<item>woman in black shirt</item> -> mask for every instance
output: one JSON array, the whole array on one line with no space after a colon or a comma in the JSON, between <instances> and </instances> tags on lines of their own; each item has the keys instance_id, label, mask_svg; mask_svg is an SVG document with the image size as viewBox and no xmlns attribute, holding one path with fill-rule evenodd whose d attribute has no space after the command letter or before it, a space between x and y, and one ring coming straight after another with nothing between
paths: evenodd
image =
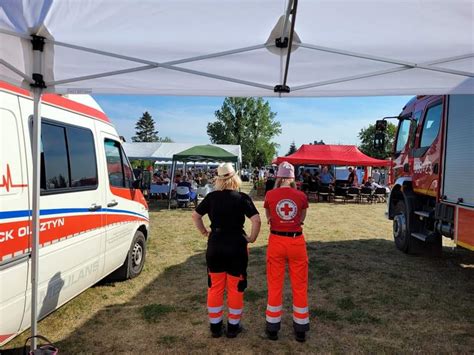
<instances>
[{"instance_id":1,"label":"woman in black shirt","mask_svg":"<svg viewBox=\"0 0 474 355\"><path fill-rule=\"evenodd\" d=\"M227 285L228 314L227 337L234 338L242 329L240 322L243 306L243 293L247 285L247 271L248 257L247 242L254 243L259 233L261 222L257 209L248 195L238 191L242 182L229 162L218 167L218 174L215 184L216 191L209 193L197 207L193 215L193 219L196 226L203 235L208 237L208 245L206 255L208 271L208 291L207 304L211 331L213 337L221 337L223 329L223 300L224 292ZM247 236L244 230L245 217L249 218L252 223L251 235ZM203 223L202 218L207 213L211 222L211 232L207 230Z\"/></svg>"}]
</instances>

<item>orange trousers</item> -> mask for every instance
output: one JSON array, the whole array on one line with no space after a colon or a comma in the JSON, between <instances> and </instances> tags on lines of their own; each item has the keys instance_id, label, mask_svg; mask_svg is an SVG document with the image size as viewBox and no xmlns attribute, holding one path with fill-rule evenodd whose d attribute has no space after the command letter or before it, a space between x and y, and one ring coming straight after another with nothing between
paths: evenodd
<instances>
[{"instance_id":1,"label":"orange trousers","mask_svg":"<svg viewBox=\"0 0 474 355\"><path fill-rule=\"evenodd\" d=\"M280 330L282 311L283 287L284 283L285 267L288 262L293 300L293 322L294 330L298 332L303 332L309 330L309 313L307 296L308 280L308 259L305 240L303 235L292 238L270 234L267 252L267 275L268 297L266 313L266 325L268 331L276 331Z\"/></svg>"},{"instance_id":2,"label":"orange trousers","mask_svg":"<svg viewBox=\"0 0 474 355\"><path fill-rule=\"evenodd\" d=\"M213 273L209 271L209 284L207 301L209 321L212 325L221 323L223 319L224 303L224 292L227 288L228 324L238 325L242 316L243 306L244 288L243 283L246 281L244 276L233 276L225 272Z\"/></svg>"}]
</instances>

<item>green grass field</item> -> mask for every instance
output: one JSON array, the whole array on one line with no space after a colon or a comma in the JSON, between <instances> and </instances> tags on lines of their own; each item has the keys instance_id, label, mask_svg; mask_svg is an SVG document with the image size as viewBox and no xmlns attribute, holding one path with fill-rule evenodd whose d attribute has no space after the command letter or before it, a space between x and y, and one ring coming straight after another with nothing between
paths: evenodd
<instances>
[{"instance_id":1,"label":"green grass field","mask_svg":"<svg viewBox=\"0 0 474 355\"><path fill-rule=\"evenodd\" d=\"M139 278L124 282L109 284L100 283L82 294L42 321L39 326L39 332L58 344L62 353L292 353L390 353L411 352L434 353L472 353L474 346L474 253L445 247L443 257L409 256L397 251L391 238L391 222L384 219L384 204L371 205L311 203L305 225L305 231L310 262L309 295L311 314L311 329L306 343L300 344L293 339L291 320L291 295L288 279L285 285L285 312L279 341L271 342L264 337L266 297L265 261L268 227L264 225L258 241L250 246L249 286L245 294L244 325L245 331L235 339L212 339L209 334L205 304L207 285L205 254L206 242L193 227L190 210L165 210L155 203L151 207L151 229L146 266ZM21 347L28 334L28 330L5 346L3 350ZM263 202L256 201L257 208L263 213Z\"/></svg>"}]
</instances>

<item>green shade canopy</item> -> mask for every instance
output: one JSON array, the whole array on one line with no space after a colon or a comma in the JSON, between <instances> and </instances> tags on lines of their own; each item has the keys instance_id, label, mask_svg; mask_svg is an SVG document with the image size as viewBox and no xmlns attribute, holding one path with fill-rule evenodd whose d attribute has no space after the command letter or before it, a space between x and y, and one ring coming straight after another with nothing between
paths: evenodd
<instances>
[{"instance_id":1,"label":"green shade canopy","mask_svg":"<svg viewBox=\"0 0 474 355\"><path fill-rule=\"evenodd\" d=\"M199 145L185 150L177 154L173 155L173 160L186 162L189 161L194 161L207 162L211 161L230 162L238 162L238 156L234 155L222 148L211 145Z\"/></svg>"}]
</instances>

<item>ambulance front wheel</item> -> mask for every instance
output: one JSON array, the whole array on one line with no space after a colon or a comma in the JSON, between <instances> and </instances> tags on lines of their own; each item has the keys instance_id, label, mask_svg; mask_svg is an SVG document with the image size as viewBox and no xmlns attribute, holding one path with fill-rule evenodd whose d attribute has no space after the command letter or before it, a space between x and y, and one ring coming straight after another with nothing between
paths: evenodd
<instances>
[{"instance_id":1,"label":"ambulance front wheel","mask_svg":"<svg viewBox=\"0 0 474 355\"><path fill-rule=\"evenodd\" d=\"M146 240L144 234L140 231L136 231L135 235L124 266L127 265L127 278L133 278L139 275L143 268L145 260L146 252Z\"/></svg>"},{"instance_id":2,"label":"ambulance front wheel","mask_svg":"<svg viewBox=\"0 0 474 355\"><path fill-rule=\"evenodd\" d=\"M106 280L110 282L117 281L121 281L133 278L139 275L143 268L145 260L146 254L146 241L144 235L141 231L137 231L135 234L124 264L107 277L106 276Z\"/></svg>"}]
</instances>

